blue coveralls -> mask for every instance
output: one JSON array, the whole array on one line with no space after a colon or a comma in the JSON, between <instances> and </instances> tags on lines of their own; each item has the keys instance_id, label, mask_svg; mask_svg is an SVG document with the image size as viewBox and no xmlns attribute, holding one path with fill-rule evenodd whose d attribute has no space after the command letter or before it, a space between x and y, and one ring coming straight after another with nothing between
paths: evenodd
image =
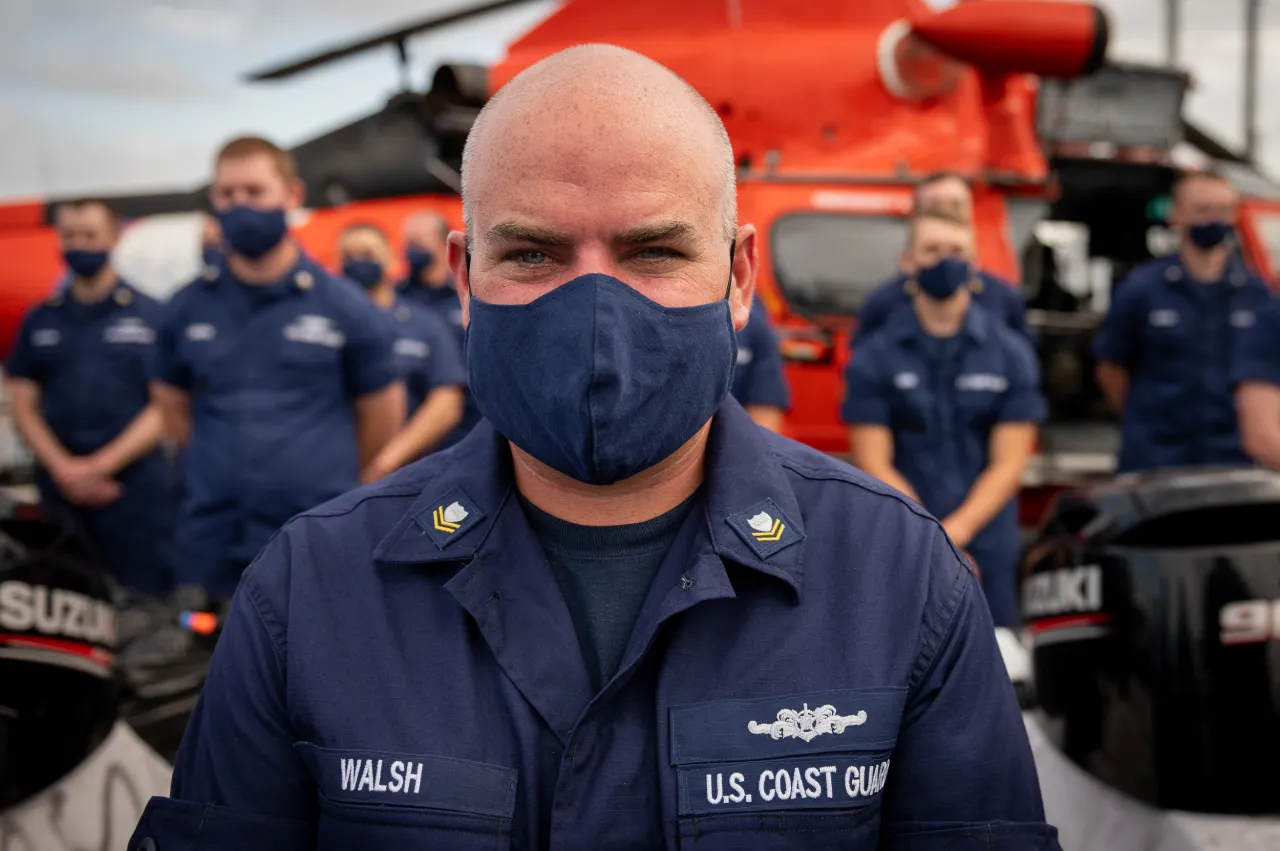
<instances>
[{"instance_id":1,"label":"blue coveralls","mask_svg":"<svg viewBox=\"0 0 1280 851\"><path fill-rule=\"evenodd\" d=\"M149 404L148 385L156 336L163 307L122 281L103 302L80 304L64 289L28 313L6 367L10 376L31 380L40 386L42 416L59 441L74 455L90 455L115 439ZM176 492L175 476L158 448L133 463L115 476L123 491L117 500L101 508L78 507L65 500L45 470L36 471L42 503L75 524L85 534L105 567L120 583L142 593L160 594L172 586L171 550Z\"/></svg>"},{"instance_id":2,"label":"blue coveralls","mask_svg":"<svg viewBox=\"0 0 1280 851\"><path fill-rule=\"evenodd\" d=\"M456 287L451 278L444 286L437 288L427 287L418 282L406 279L397 286L398 294L404 301L415 302L432 310L446 322L455 335L465 363L465 329L463 325L461 308ZM445 438L440 448L446 448L459 442L483 417L470 392L466 392L463 417L459 425Z\"/></svg>"},{"instance_id":3,"label":"blue coveralls","mask_svg":"<svg viewBox=\"0 0 1280 851\"><path fill-rule=\"evenodd\" d=\"M334 277L305 256L279 283L249 287L235 279L226 267L209 267L204 277L175 294L158 338L156 372L159 380L189 393L192 432L183 459L184 494L177 526L177 582L200 585L216 595L230 596L242 571L277 528L294 515L358 485L359 462L354 404L357 398L382 389L398 379L390 322L352 283Z\"/></svg>"},{"instance_id":4,"label":"blue coveralls","mask_svg":"<svg viewBox=\"0 0 1280 851\"><path fill-rule=\"evenodd\" d=\"M930 342L911 309L897 312L891 322L863 342L846 369L847 392L841 415L848 424L875 424L892 429L895 466L932 514L941 520L960 507L990 461L990 436L1000 423L1037 422L1046 417L1046 404L1039 390L1038 365L1028 342L975 303L969 310L953 349L943 357L932 357ZM1016 499L1011 500L966 547L980 568L982 585L996 626L1015 626L1018 622L1016 570L1021 548Z\"/></svg>"},{"instance_id":5,"label":"blue coveralls","mask_svg":"<svg viewBox=\"0 0 1280 851\"><path fill-rule=\"evenodd\" d=\"M1024 300L1017 288L994 275L979 271L971 288L974 301L994 316L1001 318L1008 327L1036 343L1036 332L1027 325ZM851 346L859 345L866 336L882 326L902 307L910 308L912 297L909 275L899 274L877 287L867 298L860 309L853 335L850 341Z\"/></svg>"},{"instance_id":6,"label":"blue coveralls","mask_svg":"<svg viewBox=\"0 0 1280 851\"><path fill-rule=\"evenodd\" d=\"M1251 463L1241 446L1231 377L1243 331L1250 329L1269 298L1265 284L1234 259L1222 281L1208 285L1192 281L1176 255L1145 263L1118 285L1105 321L1092 342L1096 359L1114 363L1128 370L1130 383L1122 414L1122 437L1117 472L1126 472L1162 467Z\"/></svg>"},{"instance_id":7,"label":"blue coveralls","mask_svg":"<svg viewBox=\"0 0 1280 851\"><path fill-rule=\"evenodd\" d=\"M777 338L764 305L757 299L752 304L748 323L737 335L737 359L730 392L743 407L756 405L780 408L785 411L790 408L790 397Z\"/></svg>"},{"instance_id":8,"label":"blue coveralls","mask_svg":"<svg viewBox=\"0 0 1280 851\"><path fill-rule=\"evenodd\" d=\"M756 426L733 399L725 399L711 426L704 490L660 566L617 674L594 694L568 608L514 490L509 448L485 420L463 442L289 522L245 574L175 766L172 798L151 800L128 847L184 848L289 851L300 849L815 849L1059 849L1044 819L1037 777L1018 706L972 572L924 510L843 463Z\"/></svg>"},{"instance_id":9,"label":"blue coveralls","mask_svg":"<svg viewBox=\"0 0 1280 851\"><path fill-rule=\"evenodd\" d=\"M398 371L405 382L408 412L411 417L434 388L447 386L467 387L467 374L462 353L455 335L439 315L417 303L398 298L396 302L387 312L394 338L393 350Z\"/></svg>"},{"instance_id":10,"label":"blue coveralls","mask_svg":"<svg viewBox=\"0 0 1280 851\"><path fill-rule=\"evenodd\" d=\"M1234 364L1232 379L1233 385L1243 382L1262 382L1280 387L1280 299L1273 298L1257 313L1255 323L1243 335L1239 355Z\"/></svg>"}]
</instances>

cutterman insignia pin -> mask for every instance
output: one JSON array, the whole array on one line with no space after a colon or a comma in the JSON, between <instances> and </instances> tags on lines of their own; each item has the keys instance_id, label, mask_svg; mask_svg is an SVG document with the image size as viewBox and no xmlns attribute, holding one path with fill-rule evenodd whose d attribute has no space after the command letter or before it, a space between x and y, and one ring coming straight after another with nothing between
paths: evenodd
<instances>
[{"instance_id":1,"label":"cutterman insignia pin","mask_svg":"<svg viewBox=\"0 0 1280 851\"><path fill-rule=\"evenodd\" d=\"M460 488L455 487L435 502L429 510L424 510L415 516L415 522L433 541L441 549L445 549L451 543L464 535L486 515Z\"/></svg>"},{"instance_id":2,"label":"cutterman insignia pin","mask_svg":"<svg viewBox=\"0 0 1280 851\"><path fill-rule=\"evenodd\" d=\"M730 516L726 521L745 541L759 558L766 559L788 546L802 540L805 536L771 499L766 499L741 512Z\"/></svg>"}]
</instances>

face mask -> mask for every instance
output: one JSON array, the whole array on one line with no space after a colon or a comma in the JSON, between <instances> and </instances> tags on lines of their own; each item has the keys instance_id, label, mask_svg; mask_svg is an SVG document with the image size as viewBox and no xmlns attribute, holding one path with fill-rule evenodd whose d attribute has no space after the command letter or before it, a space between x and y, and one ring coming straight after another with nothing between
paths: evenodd
<instances>
[{"instance_id":1,"label":"face mask","mask_svg":"<svg viewBox=\"0 0 1280 851\"><path fill-rule=\"evenodd\" d=\"M216 246L205 246L202 250L202 261L205 266L217 266L222 264L225 258L225 255L222 249Z\"/></svg>"},{"instance_id":2,"label":"face mask","mask_svg":"<svg viewBox=\"0 0 1280 851\"><path fill-rule=\"evenodd\" d=\"M970 280L972 273L970 266L965 260L953 257L946 257L929 267L920 269L915 278L921 291L931 298L940 301L948 299Z\"/></svg>"},{"instance_id":3,"label":"face mask","mask_svg":"<svg viewBox=\"0 0 1280 851\"><path fill-rule=\"evenodd\" d=\"M406 258L409 268L409 275L412 280L419 280L423 272L432 266L435 261L435 256L431 251L411 246L406 249Z\"/></svg>"},{"instance_id":4,"label":"face mask","mask_svg":"<svg viewBox=\"0 0 1280 851\"><path fill-rule=\"evenodd\" d=\"M366 290L371 289L382 281L384 273L383 266L375 260L346 260L343 265L343 274L348 278L354 281Z\"/></svg>"},{"instance_id":5,"label":"face mask","mask_svg":"<svg viewBox=\"0 0 1280 851\"><path fill-rule=\"evenodd\" d=\"M685 443L712 417L729 389L738 347L727 300L686 308L670 308L654 302L621 281L600 273L575 278L526 305L496 305L471 297L466 343L471 392L483 414L505 438L544 464L582 482L602 486L626 479L661 462Z\"/></svg>"},{"instance_id":6,"label":"face mask","mask_svg":"<svg viewBox=\"0 0 1280 851\"><path fill-rule=\"evenodd\" d=\"M109 257L109 251L67 250L62 253L67 267L77 276L86 279L95 277L107 264Z\"/></svg>"},{"instance_id":7,"label":"face mask","mask_svg":"<svg viewBox=\"0 0 1280 851\"><path fill-rule=\"evenodd\" d=\"M280 244L289 232L284 208L261 210L245 206L234 206L228 210L217 214L225 241L232 251L250 259L260 258Z\"/></svg>"},{"instance_id":8,"label":"face mask","mask_svg":"<svg viewBox=\"0 0 1280 851\"><path fill-rule=\"evenodd\" d=\"M1232 233L1232 226L1225 221L1215 221L1189 227L1187 232L1191 242L1200 248L1206 250L1214 248L1222 244Z\"/></svg>"}]
</instances>

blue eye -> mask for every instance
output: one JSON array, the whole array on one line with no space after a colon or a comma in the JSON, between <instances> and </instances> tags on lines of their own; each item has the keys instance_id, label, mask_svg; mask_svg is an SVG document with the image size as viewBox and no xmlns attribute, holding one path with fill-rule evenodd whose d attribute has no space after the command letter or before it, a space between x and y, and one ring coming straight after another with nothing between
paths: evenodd
<instances>
[{"instance_id":1,"label":"blue eye","mask_svg":"<svg viewBox=\"0 0 1280 851\"><path fill-rule=\"evenodd\" d=\"M550 258L543 252L534 250L513 251L507 258L525 265L538 265Z\"/></svg>"},{"instance_id":2,"label":"blue eye","mask_svg":"<svg viewBox=\"0 0 1280 851\"><path fill-rule=\"evenodd\" d=\"M670 248L658 246L651 246L640 249L635 256L640 259L651 260L669 259L675 257L679 257L680 253Z\"/></svg>"}]
</instances>

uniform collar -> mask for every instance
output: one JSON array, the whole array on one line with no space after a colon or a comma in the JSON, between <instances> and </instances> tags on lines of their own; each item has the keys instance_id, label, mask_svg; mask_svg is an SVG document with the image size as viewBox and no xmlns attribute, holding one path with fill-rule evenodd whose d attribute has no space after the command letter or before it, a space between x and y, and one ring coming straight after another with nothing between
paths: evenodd
<instances>
[{"instance_id":1,"label":"uniform collar","mask_svg":"<svg viewBox=\"0 0 1280 851\"><path fill-rule=\"evenodd\" d=\"M913 308L896 311L887 331L895 343L916 346L927 336L920 323ZM960 330L959 335L979 345L986 344L991 332L991 317L983 307L972 300Z\"/></svg>"},{"instance_id":2,"label":"uniform collar","mask_svg":"<svg viewBox=\"0 0 1280 851\"><path fill-rule=\"evenodd\" d=\"M784 467L767 442L767 435L730 396L725 399L713 420L708 443L704 508L705 536L714 554L787 583L798 596L803 575L804 535L801 510ZM527 523L517 505L508 443L483 419L451 452L431 458L444 464L439 469L429 464L424 469L425 486L412 487L419 496L375 548L374 560L383 563L432 563L466 561L482 552L500 515L505 523ZM767 500L779 510L787 525L778 548L765 557L758 556L732 522ZM456 502L462 508L448 520L447 510Z\"/></svg>"},{"instance_id":3,"label":"uniform collar","mask_svg":"<svg viewBox=\"0 0 1280 851\"><path fill-rule=\"evenodd\" d=\"M59 308L65 305L84 310L93 311L113 309L123 307L127 307L135 303L137 295L136 291L122 279L118 277L116 282L109 294L103 300L89 304L82 304L75 299L71 292L72 281L69 277L54 295L47 302L50 307Z\"/></svg>"},{"instance_id":4,"label":"uniform collar","mask_svg":"<svg viewBox=\"0 0 1280 851\"><path fill-rule=\"evenodd\" d=\"M1223 280L1218 283L1226 282L1236 289L1241 289L1249 282L1250 274L1239 257L1230 257L1224 270ZM1163 278L1168 283L1181 286L1186 286L1192 281L1185 269L1180 255L1174 254L1171 262L1163 269Z\"/></svg>"},{"instance_id":5,"label":"uniform collar","mask_svg":"<svg viewBox=\"0 0 1280 851\"><path fill-rule=\"evenodd\" d=\"M324 269L307 255L299 245L299 254L295 265L276 282L266 285L254 285L254 289L265 293L310 292L320 278L327 275ZM228 264L224 263L205 266L202 278L206 286L215 286L223 279L241 284L231 271Z\"/></svg>"}]
</instances>

